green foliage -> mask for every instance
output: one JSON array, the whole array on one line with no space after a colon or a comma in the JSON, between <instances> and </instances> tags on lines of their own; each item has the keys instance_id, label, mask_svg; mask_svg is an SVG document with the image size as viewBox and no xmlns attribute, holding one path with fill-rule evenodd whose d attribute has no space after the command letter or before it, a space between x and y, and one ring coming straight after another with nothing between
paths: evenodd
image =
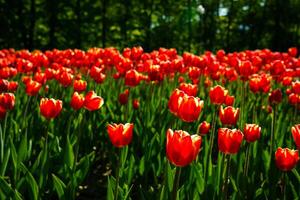
<instances>
[{"instance_id":1,"label":"green foliage","mask_svg":"<svg viewBox=\"0 0 300 200\"><path fill-rule=\"evenodd\" d=\"M86 49L96 46L114 46L121 49L128 46L141 45L147 50L156 49L160 47L174 47L181 51L185 50L195 52L224 48L228 51L262 48L267 47L276 50L285 50L290 46L296 46L300 44L299 38L300 34L299 24L300 18L299 12L300 8L300 1L296 0L280 1L254 0L250 1L240 0L168 0L164 1L152 0L139 1L135 0L112 0L108 1L76 0L69 1L65 0L60 1L56 0L49 1L43 0L2 1L0 3L0 24L1 28L0 37L0 48L8 48L13 47L17 49L25 48L34 49L46 49L57 48L61 49L72 48L81 48Z\"/></svg>"}]
</instances>

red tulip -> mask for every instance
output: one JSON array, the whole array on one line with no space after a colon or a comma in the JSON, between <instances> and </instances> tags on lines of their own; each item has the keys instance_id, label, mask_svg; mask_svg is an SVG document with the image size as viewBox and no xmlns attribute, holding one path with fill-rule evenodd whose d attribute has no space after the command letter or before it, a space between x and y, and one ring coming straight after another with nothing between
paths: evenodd
<instances>
[{"instance_id":1,"label":"red tulip","mask_svg":"<svg viewBox=\"0 0 300 200\"><path fill-rule=\"evenodd\" d=\"M231 106L225 107L225 109L224 110L222 105L220 108L219 115L221 121L223 125L236 125L239 115L239 108L235 108Z\"/></svg>"},{"instance_id":2,"label":"red tulip","mask_svg":"<svg viewBox=\"0 0 300 200\"><path fill-rule=\"evenodd\" d=\"M126 105L128 101L129 91L127 88L124 92L119 95L119 101L121 105Z\"/></svg>"},{"instance_id":3,"label":"red tulip","mask_svg":"<svg viewBox=\"0 0 300 200\"><path fill-rule=\"evenodd\" d=\"M40 102L40 111L43 116L48 119L55 118L59 115L62 109L62 101L60 100L56 100L52 98L50 99L46 98L42 98Z\"/></svg>"},{"instance_id":4,"label":"red tulip","mask_svg":"<svg viewBox=\"0 0 300 200\"><path fill-rule=\"evenodd\" d=\"M102 106L104 102L103 97L102 99L99 95L98 97L94 91L89 91L86 95L85 97L84 106L87 110L92 111L98 110Z\"/></svg>"},{"instance_id":5,"label":"red tulip","mask_svg":"<svg viewBox=\"0 0 300 200\"><path fill-rule=\"evenodd\" d=\"M190 96L197 96L198 88L198 86L196 85L185 83L181 83L179 87L179 89L183 91Z\"/></svg>"},{"instance_id":6,"label":"red tulip","mask_svg":"<svg viewBox=\"0 0 300 200\"><path fill-rule=\"evenodd\" d=\"M269 92L269 100L270 104L277 104L281 102L282 100L282 93L280 89L275 89L277 90L273 90L270 94Z\"/></svg>"},{"instance_id":7,"label":"red tulip","mask_svg":"<svg viewBox=\"0 0 300 200\"><path fill-rule=\"evenodd\" d=\"M276 165L280 170L285 171L289 171L293 169L296 166L299 159L299 157L298 150L292 150L287 148L283 148L279 147L275 153L275 161Z\"/></svg>"},{"instance_id":8,"label":"red tulip","mask_svg":"<svg viewBox=\"0 0 300 200\"><path fill-rule=\"evenodd\" d=\"M170 112L177 116L178 115L177 112L178 114L179 103L183 100L181 99L184 95L184 92L178 89L175 89L172 93L169 100L168 105Z\"/></svg>"},{"instance_id":9,"label":"red tulip","mask_svg":"<svg viewBox=\"0 0 300 200\"><path fill-rule=\"evenodd\" d=\"M138 99L134 99L132 103L133 103L133 107L134 109L138 109L140 105L139 100Z\"/></svg>"},{"instance_id":10,"label":"red tulip","mask_svg":"<svg viewBox=\"0 0 300 200\"><path fill-rule=\"evenodd\" d=\"M236 154L239 150L240 146L244 136L242 132L241 131L236 129L220 128L218 131L218 146L220 151L226 154Z\"/></svg>"},{"instance_id":11,"label":"red tulip","mask_svg":"<svg viewBox=\"0 0 300 200\"><path fill-rule=\"evenodd\" d=\"M127 145L131 142L133 133L133 124L129 123L124 124L126 125L120 124L110 124L107 126L107 130L109 137L111 141L114 146L119 148L123 147Z\"/></svg>"},{"instance_id":12,"label":"red tulip","mask_svg":"<svg viewBox=\"0 0 300 200\"><path fill-rule=\"evenodd\" d=\"M14 108L15 102L15 95L12 93L4 93L0 94L0 106L6 109L7 110L12 110Z\"/></svg>"},{"instance_id":13,"label":"red tulip","mask_svg":"<svg viewBox=\"0 0 300 200\"><path fill-rule=\"evenodd\" d=\"M71 85L73 80L73 75L65 71L63 71L63 72L59 74L58 79L59 83L63 85L65 87L67 87Z\"/></svg>"},{"instance_id":14,"label":"red tulip","mask_svg":"<svg viewBox=\"0 0 300 200\"><path fill-rule=\"evenodd\" d=\"M6 109L1 106L0 107L0 119L3 119L5 117L7 112Z\"/></svg>"},{"instance_id":15,"label":"red tulip","mask_svg":"<svg viewBox=\"0 0 300 200\"><path fill-rule=\"evenodd\" d=\"M210 129L210 123L209 123L205 121L204 121L199 125L198 129L198 133L201 135L204 135L208 134L208 133Z\"/></svg>"},{"instance_id":16,"label":"red tulip","mask_svg":"<svg viewBox=\"0 0 300 200\"><path fill-rule=\"evenodd\" d=\"M175 130L174 133L172 129L168 129L167 133L166 152L168 160L173 164L180 167L183 167L189 164L194 160L195 160L200 150L202 140L201 136L197 135L190 136L187 132L180 130Z\"/></svg>"},{"instance_id":17,"label":"red tulip","mask_svg":"<svg viewBox=\"0 0 300 200\"><path fill-rule=\"evenodd\" d=\"M227 95L225 99L225 105L228 106L232 106L234 104L235 98L234 96Z\"/></svg>"},{"instance_id":18,"label":"red tulip","mask_svg":"<svg viewBox=\"0 0 300 200\"><path fill-rule=\"evenodd\" d=\"M292 57L296 57L298 52L298 51L296 47L292 47L288 49L288 54Z\"/></svg>"},{"instance_id":19,"label":"red tulip","mask_svg":"<svg viewBox=\"0 0 300 200\"><path fill-rule=\"evenodd\" d=\"M140 75L136 70L132 69L132 70L127 71L125 75L125 85L133 87L139 84L140 80L141 80Z\"/></svg>"},{"instance_id":20,"label":"red tulip","mask_svg":"<svg viewBox=\"0 0 300 200\"><path fill-rule=\"evenodd\" d=\"M294 125L291 129L292 134L296 145L299 150L300 148L300 124L296 124L298 125Z\"/></svg>"},{"instance_id":21,"label":"red tulip","mask_svg":"<svg viewBox=\"0 0 300 200\"><path fill-rule=\"evenodd\" d=\"M74 91L81 92L85 91L87 86L87 82L83 80L75 80L73 85Z\"/></svg>"},{"instance_id":22,"label":"red tulip","mask_svg":"<svg viewBox=\"0 0 300 200\"><path fill-rule=\"evenodd\" d=\"M179 99L178 115L183 121L188 122L192 122L198 119L199 116L204 104L204 102L197 97L189 96L185 94L181 99L181 102Z\"/></svg>"},{"instance_id":23,"label":"red tulip","mask_svg":"<svg viewBox=\"0 0 300 200\"><path fill-rule=\"evenodd\" d=\"M300 95L300 81L295 81L297 82L292 82L292 91L297 94Z\"/></svg>"},{"instance_id":24,"label":"red tulip","mask_svg":"<svg viewBox=\"0 0 300 200\"><path fill-rule=\"evenodd\" d=\"M253 124L246 124L244 128L244 132L245 140L250 143L253 142L254 142L260 138L261 131L261 127L257 126L259 125Z\"/></svg>"},{"instance_id":25,"label":"red tulip","mask_svg":"<svg viewBox=\"0 0 300 200\"><path fill-rule=\"evenodd\" d=\"M5 79L0 79L0 92L4 92L8 90L9 88L9 82Z\"/></svg>"},{"instance_id":26,"label":"red tulip","mask_svg":"<svg viewBox=\"0 0 300 200\"><path fill-rule=\"evenodd\" d=\"M8 90L12 92L15 92L17 90L18 86L18 82L12 81L10 82L9 82L8 86Z\"/></svg>"},{"instance_id":27,"label":"red tulip","mask_svg":"<svg viewBox=\"0 0 300 200\"><path fill-rule=\"evenodd\" d=\"M219 85L216 86L210 89L209 95L211 103L213 104L217 104L219 105L224 103L227 95L228 94L228 90L227 90L221 86Z\"/></svg>"},{"instance_id":28,"label":"red tulip","mask_svg":"<svg viewBox=\"0 0 300 200\"><path fill-rule=\"evenodd\" d=\"M38 72L34 74L33 80L38 82L43 85L44 84L46 83L47 79L46 75L47 74Z\"/></svg>"},{"instance_id":29,"label":"red tulip","mask_svg":"<svg viewBox=\"0 0 300 200\"><path fill-rule=\"evenodd\" d=\"M291 105L295 105L299 104L300 106L300 96L294 93L291 93L288 97L289 102Z\"/></svg>"},{"instance_id":30,"label":"red tulip","mask_svg":"<svg viewBox=\"0 0 300 200\"><path fill-rule=\"evenodd\" d=\"M38 82L34 81L30 79L26 84L26 91L27 95L32 96L33 96L37 95L42 85Z\"/></svg>"},{"instance_id":31,"label":"red tulip","mask_svg":"<svg viewBox=\"0 0 300 200\"><path fill-rule=\"evenodd\" d=\"M79 94L78 92L74 92L74 94L72 96L70 104L71 106L74 110L78 110L83 107L85 99L83 95Z\"/></svg>"}]
</instances>

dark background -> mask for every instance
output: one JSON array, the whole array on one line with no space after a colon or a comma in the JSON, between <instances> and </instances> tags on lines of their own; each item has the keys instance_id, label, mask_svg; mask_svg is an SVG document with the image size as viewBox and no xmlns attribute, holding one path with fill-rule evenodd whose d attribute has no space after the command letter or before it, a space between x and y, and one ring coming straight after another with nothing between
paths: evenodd
<instances>
[{"instance_id":1,"label":"dark background","mask_svg":"<svg viewBox=\"0 0 300 200\"><path fill-rule=\"evenodd\" d=\"M49 0L0 0L0 49L12 47L18 49L27 48L31 50L38 49L42 50L56 48L60 49L73 48L87 49L91 47L104 47L113 46L120 49L129 46L140 45L148 51L162 47L174 47L181 51L202 52L206 50L214 50L222 48L228 51L262 48L269 48L273 50L285 51L290 46L300 46L300 0L142 0Z\"/></svg>"}]
</instances>

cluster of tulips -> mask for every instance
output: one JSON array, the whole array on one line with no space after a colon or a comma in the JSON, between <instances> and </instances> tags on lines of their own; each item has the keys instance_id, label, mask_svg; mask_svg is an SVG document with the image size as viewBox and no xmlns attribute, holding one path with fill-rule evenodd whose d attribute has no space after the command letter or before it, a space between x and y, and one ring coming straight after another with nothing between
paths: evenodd
<instances>
[{"instance_id":1,"label":"cluster of tulips","mask_svg":"<svg viewBox=\"0 0 300 200\"><path fill-rule=\"evenodd\" d=\"M103 186L93 186L105 188L106 193L99 194L101 198L116 199L145 199L149 196L157 199L216 198L277 198L279 194L284 198L299 198L300 175L298 166L300 143L299 111L300 107L300 60L297 49L293 47L286 52L274 52L268 49L227 53L223 49L214 53L207 51L200 55L185 52L180 56L175 49L160 48L149 53L143 51L142 47L126 48L121 52L114 48L92 48L86 51L76 49L40 51L5 49L0 50L0 179L0 199L49 199L53 198L72 199L84 192L82 185L86 184L90 186L89 180L92 176L93 166L109 164L97 171ZM6 167L12 165L12 170ZM101 173L108 177L101 177ZM111 145L107 143L109 138Z\"/></svg>"}]
</instances>

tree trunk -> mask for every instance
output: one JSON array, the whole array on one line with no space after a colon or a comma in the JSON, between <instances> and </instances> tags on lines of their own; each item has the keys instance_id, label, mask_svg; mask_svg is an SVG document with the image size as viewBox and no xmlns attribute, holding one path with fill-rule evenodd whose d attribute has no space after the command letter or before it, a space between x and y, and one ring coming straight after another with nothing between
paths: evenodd
<instances>
[{"instance_id":1,"label":"tree trunk","mask_svg":"<svg viewBox=\"0 0 300 200\"><path fill-rule=\"evenodd\" d=\"M76 28L77 32L77 37L75 41L76 41L76 42L75 46L80 49L81 49L82 45L81 34L81 11L80 13L81 9L80 0L76 0L76 4L75 9L77 29Z\"/></svg>"},{"instance_id":2,"label":"tree trunk","mask_svg":"<svg viewBox=\"0 0 300 200\"><path fill-rule=\"evenodd\" d=\"M49 16L50 14L49 23L49 43L48 45L50 50L56 46L56 41L55 34L57 23L57 10L56 6L55 6L57 2L53 0L48 2L49 4Z\"/></svg>"},{"instance_id":3,"label":"tree trunk","mask_svg":"<svg viewBox=\"0 0 300 200\"><path fill-rule=\"evenodd\" d=\"M36 9L35 0L31 0L30 9L30 20L29 37L29 41L28 48L31 50L33 50L34 46L34 33L36 18L35 19L36 15ZM20 17L22 17L21 15Z\"/></svg>"},{"instance_id":4,"label":"tree trunk","mask_svg":"<svg viewBox=\"0 0 300 200\"><path fill-rule=\"evenodd\" d=\"M102 0L102 45L104 49L106 46L106 38L107 20L106 16L107 6L107 0Z\"/></svg>"}]
</instances>

